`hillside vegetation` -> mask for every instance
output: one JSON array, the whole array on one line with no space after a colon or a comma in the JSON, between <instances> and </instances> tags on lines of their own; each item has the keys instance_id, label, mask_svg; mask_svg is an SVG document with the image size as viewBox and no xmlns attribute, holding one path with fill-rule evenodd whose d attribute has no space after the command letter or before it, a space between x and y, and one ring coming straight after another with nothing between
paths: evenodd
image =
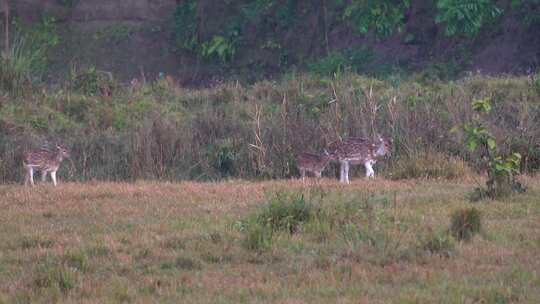
<instances>
[{"instance_id":1,"label":"hillside vegetation","mask_svg":"<svg viewBox=\"0 0 540 304\"><path fill-rule=\"evenodd\" d=\"M34 77L49 82L60 82L73 71L92 67L110 72L127 81L144 73L149 79L157 77L160 72L172 75L183 85L207 85L218 79L232 78L251 81L277 76L286 71L310 70L320 72L331 72L347 69L364 74L383 75L428 69L437 71L442 78L454 78L468 71L481 71L492 75L501 73L528 74L538 70L540 59L540 2L536 0L495 1L491 0L386 0L382 1L350 0L327 1L323 0L235 0L225 1L203 0L132 0L128 1L112 0L78 1L20 0L11 2L11 46L23 41L27 45L48 45L46 54L42 54L33 68L38 72L43 68L43 61L47 61L47 74ZM27 38L28 32L38 33Z\"/></svg>"},{"instance_id":2,"label":"hillside vegetation","mask_svg":"<svg viewBox=\"0 0 540 304\"><path fill-rule=\"evenodd\" d=\"M523 173L537 171L540 165L540 79L527 77L496 77L472 76L451 82L426 81L426 73L408 81L397 78L382 80L351 74L337 74L333 77L291 75L280 81L261 81L249 86L236 82L224 83L208 89L187 89L178 86L167 78L129 89L118 85L93 69L66 82L64 87L53 90L21 87L19 94L2 101L0 111L0 182L22 182L22 152L26 149L39 147L46 142L62 142L72 149L72 158L62 166L60 176L71 181L155 179L180 180L186 179L211 180L226 177L249 178L277 178L297 175L294 156L301 151L319 152L331 142L346 136L372 137L376 132L394 137L394 149L390 158L378 164L379 169L385 169L387 177L455 177L463 174L466 166L459 159L466 160L474 169L485 170L477 160L482 151L472 154L466 149L460 127L472 119L471 104L476 99L490 99L494 110L484 118L486 126L494 135L504 154L512 151L521 153ZM335 177L332 167L326 174Z\"/></svg>"}]
</instances>

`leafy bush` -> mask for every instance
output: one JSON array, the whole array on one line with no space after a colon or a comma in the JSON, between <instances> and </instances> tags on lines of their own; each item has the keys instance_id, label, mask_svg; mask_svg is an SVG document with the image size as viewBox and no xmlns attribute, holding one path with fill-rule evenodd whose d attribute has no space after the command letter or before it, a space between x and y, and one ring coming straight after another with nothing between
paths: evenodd
<instances>
[{"instance_id":1,"label":"leafy bush","mask_svg":"<svg viewBox=\"0 0 540 304\"><path fill-rule=\"evenodd\" d=\"M467 208L455 211L451 216L450 233L458 240L468 240L470 239L481 230L481 214L477 209L473 207L474 208Z\"/></svg>"},{"instance_id":2,"label":"leafy bush","mask_svg":"<svg viewBox=\"0 0 540 304\"><path fill-rule=\"evenodd\" d=\"M347 70L355 72L368 72L365 68L373 59L373 52L371 49L363 48L355 49L351 48L341 52L332 53L325 57L320 59L319 60L308 65L309 70L314 73L325 76L330 76L335 74L339 74Z\"/></svg>"},{"instance_id":3,"label":"leafy bush","mask_svg":"<svg viewBox=\"0 0 540 304\"><path fill-rule=\"evenodd\" d=\"M340 73L344 71L348 64L347 60L343 54L339 53L333 53L321 59L314 63L309 64L308 67L310 71L318 74L327 76L332 75L336 73Z\"/></svg>"},{"instance_id":4,"label":"leafy bush","mask_svg":"<svg viewBox=\"0 0 540 304\"><path fill-rule=\"evenodd\" d=\"M60 40L56 27L56 21L54 18L45 16L40 23L32 26L26 26L19 22L15 22L14 38L6 55L0 58L0 89L10 93L16 96L22 95L25 88L32 83L37 81L41 81L49 63L49 52L58 44Z\"/></svg>"},{"instance_id":5,"label":"leafy bush","mask_svg":"<svg viewBox=\"0 0 540 304\"><path fill-rule=\"evenodd\" d=\"M359 32L366 33L372 30L380 37L384 37L392 34L395 30L400 28L403 24L404 15L410 4L410 0L401 0L397 1L389 0L353 0L345 9L344 15L345 19L351 22Z\"/></svg>"},{"instance_id":6,"label":"leafy bush","mask_svg":"<svg viewBox=\"0 0 540 304\"><path fill-rule=\"evenodd\" d=\"M484 192L487 197L496 198L508 195L514 192L521 192L526 191L516 179L516 175L520 172L521 155L515 152L505 156L501 155L498 151L495 137L488 131L480 119L480 114L488 114L492 111L492 106L489 99L473 100L472 107L476 114L471 124L464 124L462 127L465 133L465 144L472 153L478 148L482 150L487 160L488 173L487 190L479 189L475 190L478 198L482 198Z\"/></svg>"},{"instance_id":7,"label":"leafy bush","mask_svg":"<svg viewBox=\"0 0 540 304\"><path fill-rule=\"evenodd\" d=\"M436 17L436 23L443 23L447 26L445 31L448 36L453 36L457 34L464 34L471 37L477 35L483 25L499 16L502 11L490 0L438 0L437 5L438 13Z\"/></svg>"},{"instance_id":8,"label":"leafy bush","mask_svg":"<svg viewBox=\"0 0 540 304\"><path fill-rule=\"evenodd\" d=\"M211 40L203 43L201 47L201 55L205 58L217 58L223 63L231 61L236 53L236 45L234 39L230 39L226 37L219 35L215 35Z\"/></svg>"},{"instance_id":9,"label":"leafy bush","mask_svg":"<svg viewBox=\"0 0 540 304\"><path fill-rule=\"evenodd\" d=\"M99 71L93 66L81 71L72 70L70 77L70 85L73 90L81 93L85 95L93 96L102 95L109 96L116 88L116 84L111 74L107 72Z\"/></svg>"},{"instance_id":10,"label":"leafy bush","mask_svg":"<svg viewBox=\"0 0 540 304\"><path fill-rule=\"evenodd\" d=\"M265 250L271 247L274 233L286 231L291 234L298 232L302 224L306 223L312 218L313 212L313 207L311 203L306 202L303 194L297 193L278 192L271 198L270 202L263 206L259 212L251 216L246 220L240 223L240 230L244 232L246 237L244 243L248 249L257 250Z\"/></svg>"},{"instance_id":11,"label":"leafy bush","mask_svg":"<svg viewBox=\"0 0 540 304\"><path fill-rule=\"evenodd\" d=\"M257 221L261 224L269 225L273 231L287 231L291 233L294 233L298 231L302 223L306 222L312 217L313 207L309 202L306 202L303 194L295 193L278 192L271 200L261 211L257 216Z\"/></svg>"}]
</instances>

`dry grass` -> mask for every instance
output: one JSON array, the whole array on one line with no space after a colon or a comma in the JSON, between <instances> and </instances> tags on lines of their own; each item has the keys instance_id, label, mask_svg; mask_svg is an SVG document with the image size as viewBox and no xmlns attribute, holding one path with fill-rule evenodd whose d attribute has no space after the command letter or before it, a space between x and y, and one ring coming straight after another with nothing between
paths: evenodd
<instances>
[{"instance_id":1,"label":"dry grass","mask_svg":"<svg viewBox=\"0 0 540 304\"><path fill-rule=\"evenodd\" d=\"M266 303L540 303L540 183L537 178L522 177L529 188L528 193L500 201L475 203L483 217L483 231L469 242L457 243L448 257L421 251L421 240L437 231L443 231L449 227L449 216L454 210L469 206L466 197L474 186L471 180L439 181L413 180L391 181L380 179L369 181L358 179L346 187L328 179L306 186L297 181L194 183L159 183L155 182L63 184L56 188L43 184L32 189L19 186L0 186L0 303L52 302L101 303L115 302ZM330 211L348 201L364 201L368 207L358 218L367 218L373 228L365 229L359 223L359 236L372 230L371 241L355 240L346 236L344 225L354 224L356 219L340 222L345 216L336 211L336 226L327 228L315 223L295 234L283 233L276 235L272 247L265 252L254 252L242 246L243 234L236 227L239 222L257 210L272 194L281 189L304 192L307 198L321 203L322 209ZM314 232L325 230L325 237L321 238Z\"/></svg>"}]
</instances>

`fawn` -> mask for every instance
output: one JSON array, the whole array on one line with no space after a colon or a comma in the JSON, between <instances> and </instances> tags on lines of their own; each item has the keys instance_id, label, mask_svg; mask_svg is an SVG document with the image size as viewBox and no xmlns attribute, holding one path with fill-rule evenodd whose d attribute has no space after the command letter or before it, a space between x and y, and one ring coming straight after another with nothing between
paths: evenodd
<instances>
[{"instance_id":1,"label":"fawn","mask_svg":"<svg viewBox=\"0 0 540 304\"><path fill-rule=\"evenodd\" d=\"M301 153L297 156L297 165L301 175L302 180L304 183L305 179L306 171L311 172L318 178L321 178L322 172L325 168L331 159L330 154L325 150L323 154L321 155L310 153L305 152Z\"/></svg>"},{"instance_id":2,"label":"fawn","mask_svg":"<svg viewBox=\"0 0 540 304\"><path fill-rule=\"evenodd\" d=\"M33 177L34 171L41 171L42 182L45 182L48 171L55 187L57 184L56 173L63 159L70 156L69 151L67 148L61 145L56 145L56 151L51 151L47 149L43 148L26 152L23 157L23 164L26 170L25 180L24 184L28 186L28 181L34 187L34 182Z\"/></svg>"},{"instance_id":3,"label":"fawn","mask_svg":"<svg viewBox=\"0 0 540 304\"><path fill-rule=\"evenodd\" d=\"M365 138L353 137L347 138L341 141L337 141L330 144L329 149L332 158L338 160L340 164L340 182L349 183L349 171L350 165L364 164L366 171L366 177L371 178L375 177L373 166L377 161L377 159L390 153L392 146L392 140L378 135L377 143Z\"/></svg>"}]
</instances>

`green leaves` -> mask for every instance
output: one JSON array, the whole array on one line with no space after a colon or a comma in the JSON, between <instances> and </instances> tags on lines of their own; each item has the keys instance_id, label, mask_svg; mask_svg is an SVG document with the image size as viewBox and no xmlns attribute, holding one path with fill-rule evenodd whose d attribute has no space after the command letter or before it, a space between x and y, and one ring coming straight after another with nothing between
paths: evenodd
<instances>
[{"instance_id":1,"label":"green leaves","mask_svg":"<svg viewBox=\"0 0 540 304\"><path fill-rule=\"evenodd\" d=\"M234 56L236 52L236 47L232 41L220 35L215 35L210 42L205 42L202 46L202 56L206 58L217 57L224 63L230 61Z\"/></svg>"},{"instance_id":2,"label":"green leaves","mask_svg":"<svg viewBox=\"0 0 540 304\"><path fill-rule=\"evenodd\" d=\"M478 33L483 25L499 16L503 12L490 0L438 0L436 5L438 12L435 19L436 23L444 23L446 26L445 34L449 36L453 36L459 34L465 34L466 36L473 37Z\"/></svg>"},{"instance_id":3,"label":"green leaves","mask_svg":"<svg viewBox=\"0 0 540 304\"><path fill-rule=\"evenodd\" d=\"M410 4L410 0L401 0L397 1L391 0L354 0L346 7L343 15L345 19L350 21L360 33L366 33L373 29L378 37L385 37L393 33L395 30L400 28L403 24L404 15Z\"/></svg>"},{"instance_id":4,"label":"green leaves","mask_svg":"<svg viewBox=\"0 0 540 304\"><path fill-rule=\"evenodd\" d=\"M466 145L470 152L474 152L479 145L487 146L489 150L496 150L496 142L493 136L482 126L463 125L463 129L466 137Z\"/></svg>"},{"instance_id":5,"label":"green leaves","mask_svg":"<svg viewBox=\"0 0 540 304\"><path fill-rule=\"evenodd\" d=\"M468 150L472 152L476 151L479 147L483 147L482 154L482 158L487 156L488 173L487 190L477 189L476 191L481 193L480 197L484 196L483 192L489 197L493 198L508 194L510 191L521 192L525 189L516 181L515 176L519 173L521 160L521 155L518 153L513 153L507 156L498 155L496 139L484 126L480 120L478 115L474 115L472 123L463 125L463 130L465 134L465 144ZM489 98L476 100L471 103L473 110L479 114L488 114L492 109ZM450 131L455 133L455 127Z\"/></svg>"},{"instance_id":6,"label":"green leaves","mask_svg":"<svg viewBox=\"0 0 540 304\"><path fill-rule=\"evenodd\" d=\"M484 113L488 113L491 111L492 107L489 99L487 98L483 99L481 99L473 101L472 103L472 107L474 111Z\"/></svg>"},{"instance_id":7,"label":"green leaves","mask_svg":"<svg viewBox=\"0 0 540 304\"><path fill-rule=\"evenodd\" d=\"M492 167L496 175L500 175L502 174L506 175L510 175L519 173L519 171L521 160L521 155L518 153L513 153L508 156L503 158L502 156L495 157L492 163Z\"/></svg>"}]
</instances>

